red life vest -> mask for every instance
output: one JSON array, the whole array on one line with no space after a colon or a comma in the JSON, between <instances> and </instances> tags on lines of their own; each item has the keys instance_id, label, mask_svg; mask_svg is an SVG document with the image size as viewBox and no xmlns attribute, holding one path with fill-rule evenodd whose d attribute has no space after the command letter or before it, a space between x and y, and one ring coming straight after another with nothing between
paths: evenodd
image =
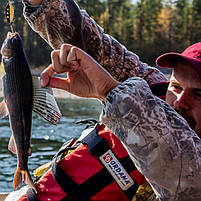
<instances>
[{"instance_id":1,"label":"red life vest","mask_svg":"<svg viewBox=\"0 0 201 201\"><path fill-rule=\"evenodd\" d=\"M144 177L136 168L129 156L127 151L118 138L103 125L98 124L88 135L81 140L81 143L78 147L79 141L73 140L69 141L63 145L52 162L51 165L35 184L38 192L36 196L32 189L29 189L26 195L22 196L18 201L60 201L96 201L100 200L109 201L127 201L132 200L139 186L145 183L146 181ZM152 92L161 99L165 99L165 95L168 87L168 82L164 82L162 83L157 83L150 85ZM77 147L74 151L69 154L66 152Z\"/></svg>"},{"instance_id":2,"label":"red life vest","mask_svg":"<svg viewBox=\"0 0 201 201\"><path fill-rule=\"evenodd\" d=\"M117 137L103 125L97 124L95 128L85 137L81 141L81 143L74 151L67 155L66 152L69 148L74 146L79 141L71 141L71 143L62 147L54 159L50 168L44 173L36 184L37 192L38 190L37 196L32 189L29 189L26 195L23 196L18 200L23 201L60 201L58 200L67 201L84 201L89 200L120 201L125 201L132 200L139 186L147 181L142 174L138 171L129 156L125 148Z\"/></svg>"}]
</instances>

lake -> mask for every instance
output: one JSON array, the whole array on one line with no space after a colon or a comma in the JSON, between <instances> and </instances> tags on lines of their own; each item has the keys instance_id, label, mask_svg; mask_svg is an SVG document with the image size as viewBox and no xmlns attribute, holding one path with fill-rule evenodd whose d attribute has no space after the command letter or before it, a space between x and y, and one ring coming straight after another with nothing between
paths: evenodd
<instances>
[{"instance_id":1,"label":"lake","mask_svg":"<svg viewBox=\"0 0 201 201\"><path fill-rule=\"evenodd\" d=\"M57 126L51 125L43 120L35 114L33 114L32 129L31 144L32 150L32 154L29 158L28 164L30 172L39 166L49 161L54 155L64 142L71 138L78 137L81 133L85 126L86 125L78 125L74 122L85 119L94 119L98 120L100 112L102 107L99 101L91 99L56 99L63 116ZM13 178L16 168L17 161L16 156L8 151L7 147L9 139L11 135L11 129L10 129L8 117L0 120L0 192L8 192L12 191L12 184Z\"/></svg>"}]
</instances>

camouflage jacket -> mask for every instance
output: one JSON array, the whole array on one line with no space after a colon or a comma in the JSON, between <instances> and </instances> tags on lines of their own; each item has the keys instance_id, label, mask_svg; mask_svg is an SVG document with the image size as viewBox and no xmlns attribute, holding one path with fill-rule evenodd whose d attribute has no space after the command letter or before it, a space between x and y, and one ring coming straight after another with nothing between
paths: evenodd
<instances>
[{"instance_id":1,"label":"camouflage jacket","mask_svg":"<svg viewBox=\"0 0 201 201\"><path fill-rule=\"evenodd\" d=\"M44 38L52 48L59 49L62 43L70 43L83 49L95 59L109 72L119 81L124 82L109 93L106 100L102 114L102 120L124 143L128 149L136 165L142 173L146 176L157 196L157 199L164 200L201 200L201 170L201 140L188 126L184 119L180 117L177 113L164 102L153 95L150 90L148 84L164 81L166 81L164 75L157 70L140 61L137 55L129 51L114 38L104 33L103 29L96 24L88 15L85 11L81 10L72 0L43 0L42 4L38 7L29 6L25 1L24 15L30 26ZM131 78L136 76L141 78Z\"/></svg>"},{"instance_id":2,"label":"camouflage jacket","mask_svg":"<svg viewBox=\"0 0 201 201\"><path fill-rule=\"evenodd\" d=\"M158 200L183 201L197 201L201 200L201 140L195 132L191 130L186 121L165 102L153 95L147 83L143 79L135 77L136 78L130 78L115 88L107 95L101 118L103 123L109 127L124 143L137 167L146 177L156 194Z\"/></svg>"},{"instance_id":3,"label":"camouflage jacket","mask_svg":"<svg viewBox=\"0 0 201 201\"><path fill-rule=\"evenodd\" d=\"M114 78L121 82L133 76L139 76L146 80L149 84L162 81L167 81L163 74L155 68L153 68L140 61L137 55L129 51L121 44L111 36L105 34L103 29L83 10L80 10L78 6L71 0L43 0L42 4L38 7L28 6L25 0L24 1L25 5L24 10L24 14L25 18L34 31L38 32L42 38L46 40L51 47L58 50L63 43L69 43L83 49L102 65Z\"/></svg>"}]
</instances>

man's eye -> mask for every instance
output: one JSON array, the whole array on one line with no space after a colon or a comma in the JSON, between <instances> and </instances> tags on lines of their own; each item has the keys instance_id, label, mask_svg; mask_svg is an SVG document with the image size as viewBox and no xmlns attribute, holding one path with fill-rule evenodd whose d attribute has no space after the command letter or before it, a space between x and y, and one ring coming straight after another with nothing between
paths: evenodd
<instances>
[{"instance_id":1,"label":"man's eye","mask_svg":"<svg viewBox=\"0 0 201 201\"><path fill-rule=\"evenodd\" d=\"M201 98L201 91L196 91L195 90L194 95Z\"/></svg>"},{"instance_id":2,"label":"man's eye","mask_svg":"<svg viewBox=\"0 0 201 201\"><path fill-rule=\"evenodd\" d=\"M172 90L178 92L182 91L182 88L180 86L176 85L171 85Z\"/></svg>"}]
</instances>

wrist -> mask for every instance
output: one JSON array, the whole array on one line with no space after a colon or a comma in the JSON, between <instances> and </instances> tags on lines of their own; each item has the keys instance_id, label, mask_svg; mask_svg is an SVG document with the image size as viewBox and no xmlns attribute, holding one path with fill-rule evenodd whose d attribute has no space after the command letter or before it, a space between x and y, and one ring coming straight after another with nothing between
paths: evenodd
<instances>
[{"instance_id":1,"label":"wrist","mask_svg":"<svg viewBox=\"0 0 201 201\"><path fill-rule=\"evenodd\" d=\"M107 85L107 87L105 87L105 89L102 94L99 98L99 99L101 102L105 102L105 99L108 94L121 83L115 80L112 81L112 82Z\"/></svg>"}]
</instances>

